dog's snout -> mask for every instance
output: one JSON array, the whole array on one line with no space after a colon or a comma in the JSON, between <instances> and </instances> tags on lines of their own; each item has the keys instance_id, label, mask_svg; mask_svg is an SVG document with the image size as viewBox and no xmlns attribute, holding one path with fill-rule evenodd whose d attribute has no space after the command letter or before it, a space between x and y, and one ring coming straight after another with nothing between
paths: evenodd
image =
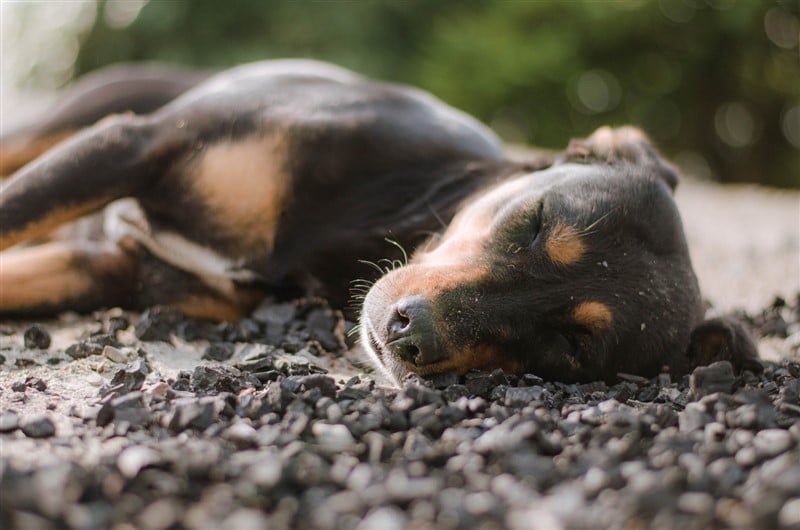
<instances>
[{"instance_id":1,"label":"dog's snout","mask_svg":"<svg viewBox=\"0 0 800 530\"><path fill-rule=\"evenodd\" d=\"M442 358L436 344L431 306L423 297L414 296L402 299L393 306L387 325L387 346L392 354L405 361L420 366L438 361Z\"/></svg>"}]
</instances>

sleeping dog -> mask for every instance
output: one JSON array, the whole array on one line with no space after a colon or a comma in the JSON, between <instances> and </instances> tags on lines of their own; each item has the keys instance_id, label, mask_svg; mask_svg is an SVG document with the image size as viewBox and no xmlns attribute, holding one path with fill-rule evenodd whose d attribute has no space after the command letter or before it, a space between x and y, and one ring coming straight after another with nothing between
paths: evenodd
<instances>
[{"instance_id":1,"label":"sleeping dog","mask_svg":"<svg viewBox=\"0 0 800 530\"><path fill-rule=\"evenodd\" d=\"M561 154L539 156L523 163L508 161L497 138L479 122L414 88L372 81L339 67L302 59L247 64L212 76L152 66L126 66L99 73L75 87L61 106L37 123L2 137L2 170L22 166L4 185L0 199L0 315L26 316L118 306L135 309L158 304L176 307L189 316L230 321L248 314L264 295L291 287L344 304L354 279L365 278L365 263L372 263L383 276L356 284L365 290L359 325L361 342L379 370L395 382L411 371L424 375L495 368L568 381L611 380L620 372L651 376L664 370L681 375L696 365L727 358L738 368L755 367L756 348L741 325L729 319L703 320L703 307L673 195L677 174L636 128L600 129L587 139L573 140ZM102 210L102 229L81 233L73 222Z\"/></svg>"}]
</instances>

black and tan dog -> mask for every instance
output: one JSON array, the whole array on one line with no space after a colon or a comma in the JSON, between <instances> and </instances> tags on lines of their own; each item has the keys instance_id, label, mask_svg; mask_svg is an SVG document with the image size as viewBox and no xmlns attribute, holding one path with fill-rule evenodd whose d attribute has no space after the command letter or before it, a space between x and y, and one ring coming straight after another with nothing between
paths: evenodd
<instances>
[{"instance_id":1,"label":"black and tan dog","mask_svg":"<svg viewBox=\"0 0 800 530\"><path fill-rule=\"evenodd\" d=\"M14 173L3 188L0 203L0 249L28 243L1 254L0 313L7 316L36 315L117 305L136 309L160 303L177 307L190 316L233 320L247 314L265 293L292 286L343 304L351 281L365 275L363 262L395 264L365 294L360 322L361 342L382 372L395 381L411 370L421 374L500 368L566 380L613 379L618 372L652 375L666 369L679 374L700 363L726 357L740 367L752 364L756 349L740 325L730 320L703 321L703 308L672 193L678 178L638 130L600 129L587 140L573 141L564 153L521 164L507 161L496 137L476 121L418 90L369 80L335 66L309 61L272 61L242 66L205 79L206 75L129 66L96 76L73 91L59 110L32 127L3 137L1 161L6 169L21 164L70 134ZM80 237L54 229L105 208L104 226L99 235ZM128 109L144 113L112 116L76 132L99 116ZM398 261L400 249L419 247L407 263Z\"/></svg>"}]
</instances>

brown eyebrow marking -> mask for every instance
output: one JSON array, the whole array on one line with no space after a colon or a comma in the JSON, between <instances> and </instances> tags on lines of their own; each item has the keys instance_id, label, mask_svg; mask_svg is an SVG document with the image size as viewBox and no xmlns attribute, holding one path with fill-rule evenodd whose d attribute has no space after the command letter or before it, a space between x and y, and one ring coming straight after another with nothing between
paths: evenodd
<instances>
[{"instance_id":1,"label":"brown eyebrow marking","mask_svg":"<svg viewBox=\"0 0 800 530\"><path fill-rule=\"evenodd\" d=\"M613 321L613 311L605 304L598 301L585 301L578 304L573 311L572 316L576 322L596 332L604 331L610 328Z\"/></svg>"},{"instance_id":2,"label":"brown eyebrow marking","mask_svg":"<svg viewBox=\"0 0 800 530\"><path fill-rule=\"evenodd\" d=\"M562 266L574 264L586 253L586 246L578 233L573 227L559 223L552 230L545 244L545 249L551 261Z\"/></svg>"}]
</instances>

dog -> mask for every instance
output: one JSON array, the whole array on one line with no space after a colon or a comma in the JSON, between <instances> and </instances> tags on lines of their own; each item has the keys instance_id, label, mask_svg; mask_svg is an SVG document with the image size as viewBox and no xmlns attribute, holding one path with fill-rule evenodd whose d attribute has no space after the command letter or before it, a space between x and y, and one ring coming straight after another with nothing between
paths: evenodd
<instances>
[{"instance_id":1,"label":"dog","mask_svg":"<svg viewBox=\"0 0 800 530\"><path fill-rule=\"evenodd\" d=\"M497 136L476 120L415 88L370 80L343 68L309 60L277 60L244 65L213 75L147 66L128 65L94 75L67 94L67 102L34 125L2 136L2 170L20 167L5 183L0 199L0 314L6 317L35 316L116 306L139 310L154 305L174 306L190 317L232 321L247 315L266 294L290 290L327 297L334 306L346 304L354 284L364 300L358 325L361 343L379 371L396 383L411 371L425 376L476 369L535 374L563 381L614 380L620 372L650 377L665 370L680 376L698 365L727 358L738 369L758 367L755 343L741 324L728 318L706 320L673 192L679 177L640 130L601 128L585 140L572 140L562 153L536 155L523 162L509 161ZM102 210L102 229L85 234L58 228L82 218L96 219ZM377 281L365 276L365 262L380 271Z\"/></svg>"}]
</instances>

